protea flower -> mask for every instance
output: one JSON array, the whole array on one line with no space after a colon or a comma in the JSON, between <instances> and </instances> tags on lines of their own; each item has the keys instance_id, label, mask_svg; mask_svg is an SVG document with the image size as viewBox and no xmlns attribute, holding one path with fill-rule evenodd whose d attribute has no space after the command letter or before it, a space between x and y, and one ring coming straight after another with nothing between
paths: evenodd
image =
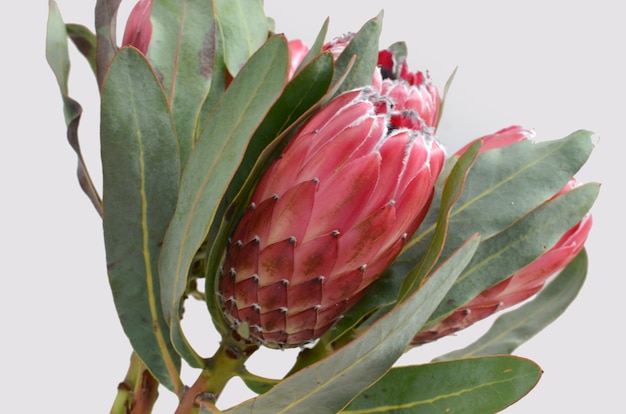
<instances>
[{"instance_id":1,"label":"protea flower","mask_svg":"<svg viewBox=\"0 0 626 414\"><path fill-rule=\"evenodd\" d=\"M131 45L135 47L146 55L152 34L152 25L150 19L152 0L139 0L137 4L132 9L126 25L123 37L122 46Z\"/></svg>"},{"instance_id":2,"label":"protea flower","mask_svg":"<svg viewBox=\"0 0 626 414\"><path fill-rule=\"evenodd\" d=\"M429 126L423 119L433 117L428 107L412 100L415 87L405 84L381 89L367 87L343 93L314 115L296 134L283 153L265 172L253 193L249 207L232 234L219 282L219 294L227 318L234 328L246 323L253 339L268 346L281 347L300 346L317 338L325 332L363 295L367 288L393 260L424 217L432 198L434 184L444 161L444 151L432 135Z\"/></svg>"},{"instance_id":3,"label":"protea flower","mask_svg":"<svg viewBox=\"0 0 626 414\"><path fill-rule=\"evenodd\" d=\"M520 303L540 291L549 277L564 269L576 256L582 249L589 233L592 223L592 216L588 213L581 221L563 235L555 245L535 260L498 284L482 292L468 303L455 311L445 319L428 330L420 333L413 338L412 344L417 345L427 343L461 330L495 313ZM532 137L533 133L518 126L513 126L483 138L482 152L501 147ZM570 190L575 187L575 179L571 179L566 186L557 193L553 198ZM459 150L459 154L465 151L467 146Z\"/></svg>"}]
</instances>

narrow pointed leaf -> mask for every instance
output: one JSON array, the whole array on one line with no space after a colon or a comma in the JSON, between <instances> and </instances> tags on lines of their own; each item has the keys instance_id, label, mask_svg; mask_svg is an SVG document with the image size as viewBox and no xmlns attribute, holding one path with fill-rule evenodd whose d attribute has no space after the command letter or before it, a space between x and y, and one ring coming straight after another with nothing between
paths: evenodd
<instances>
[{"instance_id":1,"label":"narrow pointed leaf","mask_svg":"<svg viewBox=\"0 0 626 414\"><path fill-rule=\"evenodd\" d=\"M103 169L104 205L103 225L109 278L117 311L123 327L134 349L156 378L169 389L179 391L181 386L178 374L180 361L171 344L169 329L160 304L160 288L157 263L161 246L167 226L174 211L177 196L180 170L177 145L170 113L164 93L144 56L134 48L123 48L115 58L105 80L102 92L101 119L101 149Z\"/></svg>"},{"instance_id":2,"label":"narrow pointed leaf","mask_svg":"<svg viewBox=\"0 0 626 414\"><path fill-rule=\"evenodd\" d=\"M219 29L215 15L215 6L214 8L215 34L213 56L212 54L211 84L207 95L200 108L194 137L199 137L200 130L205 123L207 118L211 115L215 106L228 86L230 80L230 76L227 72L225 64L224 48L225 40Z\"/></svg>"},{"instance_id":3,"label":"narrow pointed leaf","mask_svg":"<svg viewBox=\"0 0 626 414\"><path fill-rule=\"evenodd\" d=\"M256 414L303 413L319 412L332 413L338 412L344 407L358 394L384 375L401 355L418 326L426 320L433 309L439 302L473 254L478 242L478 237L472 239L436 271L424 286L395 309L367 330L360 337L321 361L294 374L261 396L242 404L227 412L233 414L249 413L253 408Z\"/></svg>"},{"instance_id":4,"label":"narrow pointed leaf","mask_svg":"<svg viewBox=\"0 0 626 414\"><path fill-rule=\"evenodd\" d=\"M496 413L511 405L528 393L538 382L542 374L541 368L530 360L511 356L493 356L394 368L378 382L360 395L342 412L347 414L384 413L407 414L411 413L430 414L455 413L455 414Z\"/></svg>"},{"instance_id":5,"label":"narrow pointed leaf","mask_svg":"<svg viewBox=\"0 0 626 414\"><path fill-rule=\"evenodd\" d=\"M224 40L224 53L226 66L231 75L235 76L251 55L261 46L268 36L269 28L261 0L241 0L237 1L227 0L214 0L220 33Z\"/></svg>"},{"instance_id":6,"label":"narrow pointed leaf","mask_svg":"<svg viewBox=\"0 0 626 414\"><path fill-rule=\"evenodd\" d=\"M80 52L87 60L95 75L97 70L96 61L96 37L86 26L75 24L67 24L66 27L67 33L69 37Z\"/></svg>"},{"instance_id":7,"label":"narrow pointed leaf","mask_svg":"<svg viewBox=\"0 0 626 414\"><path fill-rule=\"evenodd\" d=\"M46 40L46 58L57 80L63 100L65 121L67 128L67 138L70 145L77 155L77 175L80 186L95 207L97 212L102 216L102 201L95 186L92 181L83 158L78 137L78 128L83 109L80 104L69 96L68 83L70 64L67 40L68 34L56 2L50 0Z\"/></svg>"},{"instance_id":8,"label":"narrow pointed leaf","mask_svg":"<svg viewBox=\"0 0 626 414\"><path fill-rule=\"evenodd\" d=\"M328 17L324 22L314 42L310 47L309 51L300 64L296 72L297 73L320 54L322 51L323 46L325 42L328 29L329 21Z\"/></svg>"},{"instance_id":9,"label":"narrow pointed leaf","mask_svg":"<svg viewBox=\"0 0 626 414\"><path fill-rule=\"evenodd\" d=\"M284 38L277 36L270 39L250 60L230 86L218 104L211 118L207 120L182 176L179 196L174 217L167 231L160 259L160 273L163 290L162 300L167 319L172 320L178 317L179 302L185 292L188 272L193 258L206 236L228 185L242 159L247 145L252 135L282 91L287 73L287 46Z\"/></svg>"},{"instance_id":10,"label":"narrow pointed leaf","mask_svg":"<svg viewBox=\"0 0 626 414\"><path fill-rule=\"evenodd\" d=\"M443 115L446 104L447 99L446 99L451 86L456 74L458 67L455 68L449 77L445 84L442 96L437 119L435 123L435 132L436 132L440 121Z\"/></svg>"},{"instance_id":11,"label":"narrow pointed leaf","mask_svg":"<svg viewBox=\"0 0 626 414\"><path fill-rule=\"evenodd\" d=\"M181 166L184 166L195 141L195 135L201 107L208 94L211 85L214 60L216 28L214 17L213 2L204 0L155 0L152 7L151 20L153 27L152 37L148 51L149 60L159 74L170 104L178 137L181 155Z\"/></svg>"},{"instance_id":12,"label":"narrow pointed leaf","mask_svg":"<svg viewBox=\"0 0 626 414\"><path fill-rule=\"evenodd\" d=\"M469 346L442 356L436 359L441 360L454 359L464 357L512 353L516 349L558 318L575 299L585 280L587 269L587 256L584 249L560 274L541 291L537 297L522 306L499 317L485 334Z\"/></svg>"},{"instance_id":13,"label":"narrow pointed leaf","mask_svg":"<svg viewBox=\"0 0 626 414\"><path fill-rule=\"evenodd\" d=\"M268 391L282 380L266 378L256 375L249 372L244 368L239 374L239 376L244 382L248 388L258 394L262 394Z\"/></svg>"},{"instance_id":14,"label":"narrow pointed leaf","mask_svg":"<svg viewBox=\"0 0 626 414\"><path fill-rule=\"evenodd\" d=\"M116 35L116 27L117 13L121 0L97 0L95 8L95 24L96 28L95 32L97 36L96 45L96 60L98 84L102 89L102 84L110 64L118 50Z\"/></svg>"},{"instance_id":15,"label":"narrow pointed leaf","mask_svg":"<svg viewBox=\"0 0 626 414\"><path fill-rule=\"evenodd\" d=\"M382 23L383 13L381 12L377 17L372 19L365 23L362 27L355 35L348 45L338 58L336 62L335 81L336 81L347 72L346 78L337 92L337 95L345 91L372 84L373 74L378 61L379 43L379 39L382 28ZM351 60L356 58L352 64Z\"/></svg>"}]
</instances>

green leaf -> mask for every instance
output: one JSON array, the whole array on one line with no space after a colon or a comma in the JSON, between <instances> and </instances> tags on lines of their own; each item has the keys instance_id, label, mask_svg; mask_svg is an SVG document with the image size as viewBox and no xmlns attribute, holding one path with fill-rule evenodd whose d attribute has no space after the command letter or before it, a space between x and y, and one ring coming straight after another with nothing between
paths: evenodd
<instances>
[{"instance_id":1,"label":"green leaf","mask_svg":"<svg viewBox=\"0 0 626 414\"><path fill-rule=\"evenodd\" d=\"M589 183L574 189L541 205L503 231L487 239L483 240L471 262L458 279L440 306L433 314L433 320L445 317L449 313L466 303L481 292L505 279L521 268L532 262L556 243L564 233L578 223L591 208L599 192L599 184Z\"/></svg>"},{"instance_id":2,"label":"green leaf","mask_svg":"<svg viewBox=\"0 0 626 414\"><path fill-rule=\"evenodd\" d=\"M95 8L96 46L96 61L98 85L101 89L107 71L111 62L118 50L116 38L116 27L117 13L121 0L97 0Z\"/></svg>"},{"instance_id":3,"label":"green leaf","mask_svg":"<svg viewBox=\"0 0 626 414\"><path fill-rule=\"evenodd\" d=\"M215 39L215 46L212 60L213 60L211 79L211 84L207 95L201 106L194 136L199 138L199 132L202 126L206 123L206 119L211 115L215 106L228 86L228 83L231 79L227 71L225 64L224 48L225 40L222 33L218 29L216 20Z\"/></svg>"},{"instance_id":4,"label":"green leaf","mask_svg":"<svg viewBox=\"0 0 626 414\"><path fill-rule=\"evenodd\" d=\"M529 360L511 356L494 356L489 357L465 359L414 366L398 367L393 369L379 381L356 398L343 412L347 414L383 413L407 414L411 413L428 414L453 413L457 414L496 413L511 405L528 393L538 382L542 374L541 368Z\"/></svg>"},{"instance_id":5,"label":"green leaf","mask_svg":"<svg viewBox=\"0 0 626 414\"><path fill-rule=\"evenodd\" d=\"M253 409L255 414L304 413L318 412L329 413L338 412L344 407L358 394L382 377L402 354L409 340L443 297L453 282L472 256L478 243L478 238L473 238L437 270L424 286L382 319L373 325L358 338L326 358L292 375L261 396L248 401L226 412L233 414L249 413Z\"/></svg>"},{"instance_id":6,"label":"green leaf","mask_svg":"<svg viewBox=\"0 0 626 414\"><path fill-rule=\"evenodd\" d=\"M300 64L295 73L297 73L320 54L325 43L325 39L327 34L329 22L329 17L324 22L314 42L310 47L308 52L303 60Z\"/></svg>"},{"instance_id":7,"label":"green leaf","mask_svg":"<svg viewBox=\"0 0 626 414\"><path fill-rule=\"evenodd\" d=\"M67 24L66 26L67 34L79 51L87 60L94 73L97 73L96 58L96 36L85 26L77 24Z\"/></svg>"},{"instance_id":8,"label":"green leaf","mask_svg":"<svg viewBox=\"0 0 626 414\"><path fill-rule=\"evenodd\" d=\"M95 207L97 212L102 216L102 201L88 171L81 152L78 136L78 128L82 112L80 104L69 96L68 83L70 64L67 40L68 34L56 2L51 0L49 4L49 13L46 38L46 58L57 80L63 100L65 121L67 128L67 138L70 145L75 152L78 159L77 174L80 186Z\"/></svg>"},{"instance_id":9,"label":"green leaf","mask_svg":"<svg viewBox=\"0 0 626 414\"><path fill-rule=\"evenodd\" d=\"M258 0L214 0L220 34L224 41L224 54L226 66L231 75L235 76L253 53L264 43L267 38L269 30L268 23L264 13L262 1Z\"/></svg>"},{"instance_id":10,"label":"green leaf","mask_svg":"<svg viewBox=\"0 0 626 414\"><path fill-rule=\"evenodd\" d=\"M210 226L215 219L220 203L230 181L243 158L248 143L257 128L284 88L287 72L287 47L285 39L279 35L271 38L246 64L222 97L211 117L207 121L182 175L179 196L174 217L167 231L160 259L160 274L163 291L162 300L166 316L169 322L179 318L179 303L186 289L188 272L194 256L207 235Z\"/></svg>"},{"instance_id":11,"label":"green leaf","mask_svg":"<svg viewBox=\"0 0 626 414\"><path fill-rule=\"evenodd\" d=\"M214 62L216 27L214 17L213 2L204 0L155 0L152 7L151 19L153 31L147 56L159 75L169 101L179 142L182 168L185 164L194 145L196 129L198 125L201 107L209 92L211 85Z\"/></svg>"},{"instance_id":12,"label":"green leaf","mask_svg":"<svg viewBox=\"0 0 626 414\"><path fill-rule=\"evenodd\" d=\"M537 297L524 305L499 317L483 336L465 348L444 355L436 359L441 360L454 359L464 357L512 353L516 349L558 318L568 307L573 301L582 287L586 277L588 260L584 249L580 254L550 283L539 293Z\"/></svg>"},{"instance_id":13,"label":"green leaf","mask_svg":"<svg viewBox=\"0 0 626 414\"><path fill-rule=\"evenodd\" d=\"M282 380L267 378L252 374L244 368L239 372L238 376L243 380L247 387L258 394L262 394L270 390L274 386Z\"/></svg>"},{"instance_id":14,"label":"green leaf","mask_svg":"<svg viewBox=\"0 0 626 414\"><path fill-rule=\"evenodd\" d=\"M592 133L588 131L579 131L559 140L540 142L523 141L502 148L487 151L480 155L468 175L464 191L451 213L448 239L442 255L443 259L473 233L478 232L486 239L508 227L522 216L558 192L575 174L587 160L593 148ZM431 210L401 256L401 260L415 262L421 258L426 250L431 236L435 229L438 215L436 208ZM438 189L432 206L439 206L440 189Z\"/></svg>"},{"instance_id":15,"label":"green leaf","mask_svg":"<svg viewBox=\"0 0 626 414\"><path fill-rule=\"evenodd\" d=\"M447 97L451 86L456 74L458 67L455 68L449 77L445 84L439 107L439 111L435 125L435 132L437 131L441 118L442 118L447 101Z\"/></svg>"},{"instance_id":16,"label":"green leaf","mask_svg":"<svg viewBox=\"0 0 626 414\"><path fill-rule=\"evenodd\" d=\"M144 56L134 48L123 48L113 61L104 83L102 94L100 135L103 173L104 214L103 223L108 273L115 303L121 323L134 349L156 378L169 389L178 392L182 385L178 376L180 361L170 342L169 328L160 303L160 287L157 262L163 238L176 204L180 171L177 143L165 94Z\"/></svg>"},{"instance_id":17,"label":"green leaf","mask_svg":"<svg viewBox=\"0 0 626 414\"><path fill-rule=\"evenodd\" d=\"M336 65L334 83L342 76L346 77L336 94L371 84L376 66L378 61L379 43L379 39L382 28L382 23L383 13L381 12L377 17L372 19L365 23L359 31L354 36L346 48L336 60ZM354 64L350 62L355 58Z\"/></svg>"}]
</instances>

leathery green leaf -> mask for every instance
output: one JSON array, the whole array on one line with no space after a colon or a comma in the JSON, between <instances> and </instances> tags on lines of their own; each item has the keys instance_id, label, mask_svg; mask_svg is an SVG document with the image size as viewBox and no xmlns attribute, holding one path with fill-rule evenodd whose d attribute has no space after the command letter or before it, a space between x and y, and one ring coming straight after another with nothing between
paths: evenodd
<instances>
[{"instance_id":1,"label":"leathery green leaf","mask_svg":"<svg viewBox=\"0 0 626 414\"><path fill-rule=\"evenodd\" d=\"M123 327L134 349L156 378L169 389L179 392L182 386L178 375L180 360L170 341L170 333L160 302L160 287L157 264L162 240L176 204L180 171L177 142L165 95L154 73L143 55L134 48L123 48L114 59L104 82L101 110L101 149L103 172L104 215L103 222L108 274L117 311Z\"/></svg>"},{"instance_id":2,"label":"leathery green leaf","mask_svg":"<svg viewBox=\"0 0 626 414\"><path fill-rule=\"evenodd\" d=\"M216 26L214 18L213 2L204 0L155 0L152 7L151 18L153 29L148 55L150 61L160 75L160 79L167 94L173 116L181 154L181 167L184 166L194 145L196 128L199 121L201 107L208 94L211 87L215 46Z\"/></svg>"},{"instance_id":3,"label":"leathery green leaf","mask_svg":"<svg viewBox=\"0 0 626 414\"><path fill-rule=\"evenodd\" d=\"M224 54L226 67L232 76L237 75L240 69L251 55L261 46L268 36L269 28L261 0L214 0L216 16L219 26L220 35L224 40Z\"/></svg>"},{"instance_id":4,"label":"leathery green leaf","mask_svg":"<svg viewBox=\"0 0 626 414\"><path fill-rule=\"evenodd\" d=\"M373 74L378 61L379 43L379 39L382 28L383 13L381 12L378 16L366 22L354 36L344 50L336 60L335 83L340 77L345 76L345 79L337 92L339 94L345 91L372 84Z\"/></svg>"},{"instance_id":5,"label":"leathery green leaf","mask_svg":"<svg viewBox=\"0 0 626 414\"><path fill-rule=\"evenodd\" d=\"M96 63L96 36L85 26L77 24L67 24L66 26L67 34L81 54L86 58L95 75L97 70Z\"/></svg>"},{"instance_id":6,"label":"leathery green leaf","mask_svg":"<svg viewBox=\"0 0 626 414\"><path fill-rule=\"evenodd\" d=\"M487 151L479 156L468 175L464 191L450 215L448 238L442 255L442 259L474 232L479 232L485 240L507 227L534 208L557 193L576 173L587 160L594 146L592 139L593 133L580 130L562 139L542 142L523 141L502 148ZM415 262L422 257L427 248L429 240L436 227L438 213L435 208L430 210L424 221L401 255L400 259ZM438 186L433 206L438 206L442 188Z\"/></svg>"},{"instance_id":7,"label":"leathery green leaf","mask_svg":"<svg viewBox=\"0 0 626 414\"><path fill-rule=\"evenodd\" d=\"M478 244L479 238L475 237L467 242L459 251L443 264L421 288L393 311L373 325L358 338L324 359L299 371L276 385L268 392L244 403L227 412L233 414L249 413L252 409L257 414L301 413L306 414L313 412L333 413L338 412L344 407L358 394L382 377L402 354L408 342L444 296L451 285L472 256Z\"/></svg>"},{"instance_id":8,"label":"leathery green leaf","mask_svg":"<svg viewBox=\"0 0 626 414\"><path fill-rule=\"evenodd\" d=\"M97 212L102 216L102 201L95 186L92 181L83 158L78 136L78 128L83 109L80 104L69 96L68 83L70 64L68 46L68 33L57 5L55 1L49 1L49 12L46 36L46 59L56 78L59 86L63 102L64 113L67 130L67 138L70 145L77 155L77 175L80 186L95 207Z\"/></svg>"},{"instance_id":9,"label":"leathery green leaf","mask_svg":"<svg viewBox=\"0 0 626 414\"><path fill-rule=\"evenodd\" d=\"M96 73L99 87L101 88L110 64L118 50L116 35L116 25L117 13L121 0L97 0L95 8L96 44Z\"/></svg>"},{"instance_id":10,"label":"leathery green leaf","mask_svg":"<svg viewBox=\"0 0 626 414\"><path fill-rule=\"evenodd\" d=\"M160 259L160 273L163 290L162 300L167 320L173 320L179 317L179 303L186 289L187 275L194 256L206 237L227 187L242 159L250 138L284 88L287 72L287 46L284 37L274 36L248 61L218 103L213 113L202 130L195 148L191 154L182 176L176 210L165 237Z\"/></svg>"},{"instance_id":11,"label":"leathery green leaf","mask_svg":"<svg viewBox=\"0 0 626 414\"><path fill-rule=\"evenodd\" d=\"M411 413L430 414L453 413L457 414L494 413L502 410L519 400L535 386L542 374L541 368L529 360L512 356L492 356L488 357L464 359L413 366L408 366L393 368L379 381L356 398L343 412L348 414L383 413L407 414Z\"/></svg>"},{"instance_id":12,"label":"leathery green leaf","mask_svg":"<svg viewBox=\"0 0 626 414\"><path fill-rule=\"evenodd\" d=\"M559 317L573 301L582 287L586 277L588 261L584 248L575 259L551 282L532 300L522 306L499 317L485 334L473 343L462 349L440 356L437 360L455 359L465 357L511 353Z\"/></svg>"},{"instance_id":13,"label":"leathery green leaf","mask_svg":"<svg viewBox=\"0 0 626 414\"><path fill-rule=\"evenodd\" d=\"M317 57L321 52L322 54L322 49L325 43L328 29L329 21L328 17L324 22L314 42L310 47L309 51L304 58L297 69L296 73L306 66L311 61Z\"/></svg>"}]
</instances>

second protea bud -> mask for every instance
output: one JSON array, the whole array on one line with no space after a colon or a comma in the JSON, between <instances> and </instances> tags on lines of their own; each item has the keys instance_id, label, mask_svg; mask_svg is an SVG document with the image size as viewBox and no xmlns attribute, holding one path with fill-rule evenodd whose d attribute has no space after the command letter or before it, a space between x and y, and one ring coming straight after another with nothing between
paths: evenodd
<instances>
[{"instance_id":1,"label":"second protea bud","mask_svg":"<svg viewBox=\"0 0 626 414\"><path fill-rule=\"evenodd\" d=\"M219 283L219 293L227 319L234 328L246 326L252 339L269 346L280 347L300 346L317 338L325 332L362 296L366 289L396 257L407 239L417 229L429 206L435 182L444 161L444 152L421 119L420 106L403 98L400 111L393 105L401 97L391 97L371 87L346 92L337 97L310 119L295 136L278 159L265 172L252 196L250 205L238 224L231 238ZM410 95L412 86L400 89Z\"/></svg>"},{"instance_id":2,"label":"second protea bud","mask_svg":"<svg viewBox=\"0 0 626 414\"><path fill-rule=\"evenodd\" d=\"M564 234L555 245L536 259L501 282L485 290L441 321L427 330L419 333L412 340L412 345L419 345L431 342L466 328L498 312L523 302L540 291L550 277L564 269L582 250L592 225L592 219L591 214L587 214L573 227ZM518 126L511 126L495 133L481 138L482 144L480 152L484 152L510 145L533 137L535 133ZM572 190L577 182L572 178L553 198ZM473 142L458 150L456 154L461 156Z\"/></svg>"}]
</instances>

